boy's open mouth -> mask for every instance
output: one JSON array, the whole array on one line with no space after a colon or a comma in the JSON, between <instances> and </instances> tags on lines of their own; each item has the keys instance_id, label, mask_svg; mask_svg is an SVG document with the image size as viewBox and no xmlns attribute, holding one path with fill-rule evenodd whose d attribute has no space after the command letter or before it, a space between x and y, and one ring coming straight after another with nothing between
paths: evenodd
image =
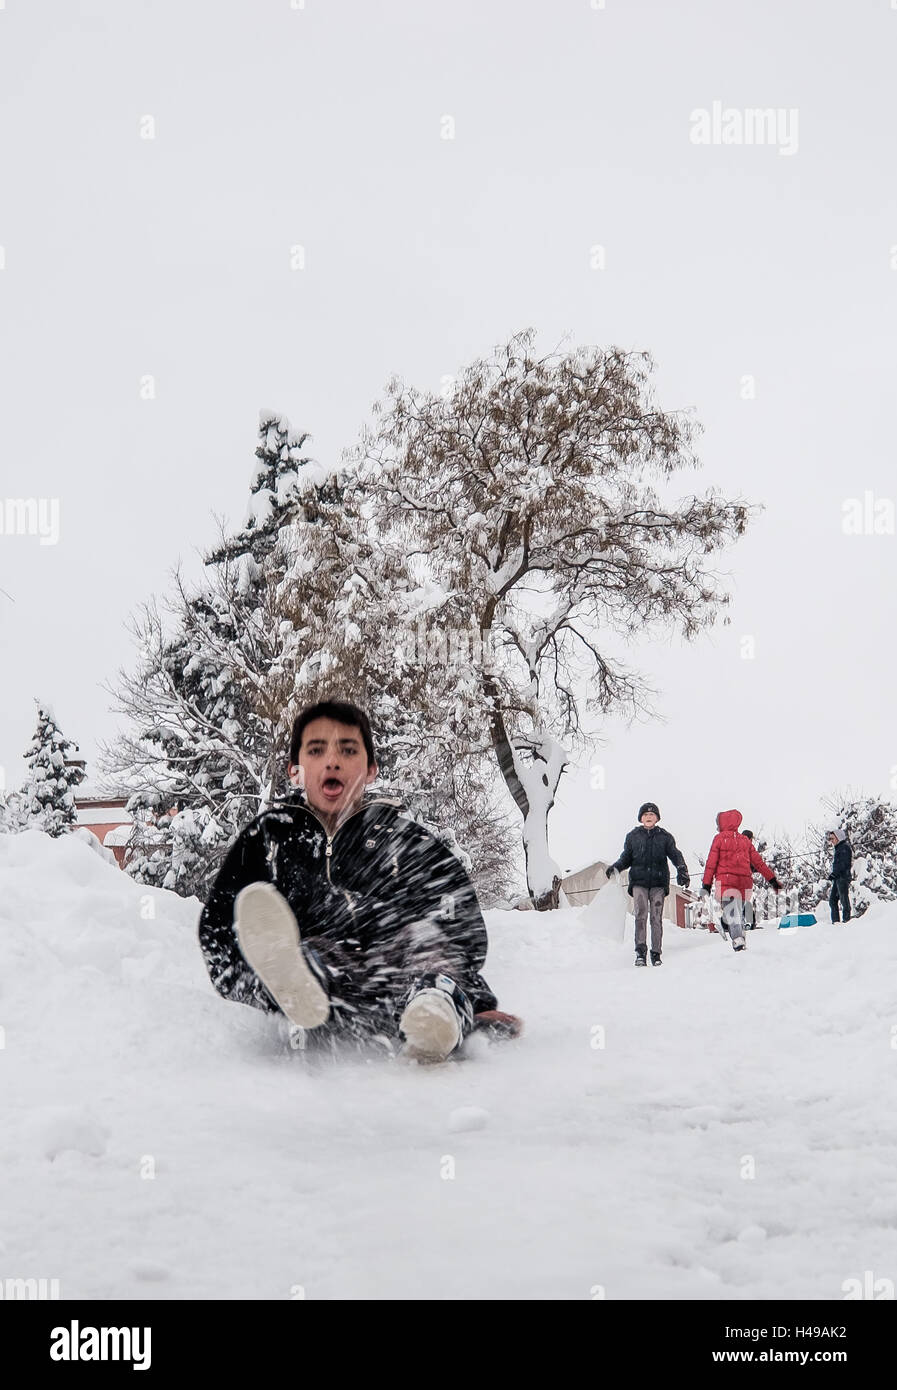
<instances>
[{"instance_id":1,"label":"boy's open mouth","mask_svg":"<svg viewBox=\"0 0 897 1390\"><path fill-rule=\"evenodd\" d=\"M344 784L340 779L333 777L329 777L323 781L321 785L322 793L327 797L335 799L344 791Z\"/></svg>"}]
</instances>

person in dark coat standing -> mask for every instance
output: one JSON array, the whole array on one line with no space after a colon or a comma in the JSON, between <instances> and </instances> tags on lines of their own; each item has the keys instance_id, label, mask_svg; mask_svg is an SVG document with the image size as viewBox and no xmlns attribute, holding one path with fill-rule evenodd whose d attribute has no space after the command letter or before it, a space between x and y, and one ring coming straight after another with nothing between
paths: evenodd
<instances>
[{"instance_id":1,"label":"person in dark coat standing","mask_svg":"<svg viewBox=\"0 0 897 1390\"><path fill-rule=\"evenodd\" d=\"M661 965L663 905L670 888L669 860L677 867L677 884L688 887L689 875L685 861L671 833L659 826L660 813L656 803L647 802L641 806L638 813L639 825L626 835L622 853L608 871L608 876L629 869L628 893L632 896L635 919L635 934L636 966L644 966L647 962L647 924L650 913L651 937L651 961L654 966Z\"/></svg>"},{"instance_id":2,"label":"person in dark coat standing","mask_svg":"<svg viewBox=\"0 0 897 1390\"><path fill-rule=\"evenodd\" d=\"M293 724L288 769L292 792L246 826L228 852L199 920L199 941L213 986L223 997L287 1017L293 1047L345 1038L402 1043L405 1054L419 1060L441 1060L457 1049L475 1025L512 1033L520 1021L497 1012L497 1000L480 973L487 951L487 932L473 885L459 859L443 843L403 814L399 800L366 793L378 772L369 720L361 709L344 701L324 701L303 710Z\"/></svg>"},{"instance_id":3,"label":"person in dark coat standing","mask_svg":"<svg viewBox=\"0 0 897 1390\"><path fill-rule=\"evenodd\" d=\"M852 848L843 828L837 827L829 831L827 837L829 845L834 847L834 854L832 870L828 877L832 884L829 901L832 923L847 922L851 917L851 908L849 890L852 866Z\"/></svg>"}]
</instances>

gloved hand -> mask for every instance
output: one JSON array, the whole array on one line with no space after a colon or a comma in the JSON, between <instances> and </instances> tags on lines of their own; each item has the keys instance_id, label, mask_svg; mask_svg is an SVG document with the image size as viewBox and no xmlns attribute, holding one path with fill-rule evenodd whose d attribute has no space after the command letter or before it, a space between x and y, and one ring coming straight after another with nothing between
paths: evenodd
<instances>
[{"instance_id":1,"label":"gloved hand","mask_svg":"<svg viewBox=\"0 0 897 1390\"><path fill-rule=\"evenodd\" d=\"M774 876L769 881L770 886L775 892L783 891L783 884Z\"/></svg>"},{"instance_id":2,"label":"gloved hand","mask_svg":"<svg viewBox=\"0 0 897 1390\"><path fill-rule=\"evenodd\" d=\"M608 882L614 883L619 881L620 874L615 865L610 865L606 871L606 877Z\"/></svg>"},{"instance_id":3,"label":"gloved hand","mask_svg":"<svg viewBox=\"0 0 897 1390\"><path fill-rule=\"evenodd\" d=\"M701 897L709 897L711 891L709 886L702 883L700 893Z\"/></svg>"},{"instance_id":4,"label":"gloved hand","mask_svg":"<svg viewBox=\"0 0 897 1390\"><path fill-rule=\"evenodd\" d=\"M679 870L677 873L677 881L678 885L684 888L688 888L690 880L690 877L687 870Z\"/></svg>"}]
</instances>

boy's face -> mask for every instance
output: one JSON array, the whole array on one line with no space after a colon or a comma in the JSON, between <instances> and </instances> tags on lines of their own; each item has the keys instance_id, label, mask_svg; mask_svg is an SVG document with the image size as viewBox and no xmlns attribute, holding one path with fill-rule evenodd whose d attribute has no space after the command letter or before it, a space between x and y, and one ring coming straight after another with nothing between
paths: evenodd
<instances>
[{"instance_id":1,"label":"boy's face","mask_svg":"<svg viewBox=\"0 0 897 1390\"><path fill-rule=\"evenodd\" d=\"M308 804L326 816L337 817L352 810L361 797L365 786L377 778L377 764L369 764L360 729L323 717L311 721L303 730L298 764L290 764L288 769L291 785L298 787L304 786Z\"/></svg>"},{"instance_id":2,"label":"boy's face","mask_svg":"<svg viewBox=\"0 0 897 1390\"><path fill-rule=\"evenodd\" d=\"M657 824L658 818L654 812L646 811L641 818L641 823L647 828L651 828Z\"/></svg>"}]
</instances>

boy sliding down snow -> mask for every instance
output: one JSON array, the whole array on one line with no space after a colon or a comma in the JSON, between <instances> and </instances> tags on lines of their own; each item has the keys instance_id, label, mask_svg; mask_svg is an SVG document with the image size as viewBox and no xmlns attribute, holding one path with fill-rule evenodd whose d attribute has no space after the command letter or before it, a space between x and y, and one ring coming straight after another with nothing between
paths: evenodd
<instances>
[{"instance_id":1,"label":"boy sliding down snow","mask_svg":"<svg viewBox=\"0 0 897 1390\"><path fill-rule=\"evenodd\" d=\"M669 859L677 867L677 882L684 887L688 887L689 877L686 863L671 834L658 826L660 815L657 805L649 802L642 805L638 814L639 825L626 835L623 852L608 871L608 876L629 868L629 894L634 898L636 966L645 966L647 950L647 921L650 909L651 935L651 959L653 967L661 965L663 904L670 888Z\"/></svg>"},{"instance_id":2,"label":"boy sliding down snow","mask_svg":"<svg viewBox=\"0 0 897 1390\"><path fill-rule=\"evenodd\" d=\"M505 1034L519 1032L519 1021L497 1012L497 1000L479 973L487 952L486 929L473 887L458 858L424 829L402 815L399 800L364 795L378 771L369 722L364 711L344 701L326 701L302 710L293 724L288 771L294 792L247 825L229 851L199 921L199 939L212 982L222 996L287 1016L296 1045L304 1046L309 1029L318 1038L402 1039L406 1055L421 1060L442 1060L456 1050L476 1023Z\"/></svg>"},{"instance_id":3,"label":"boy sliding down snow","mask_svg":"<svg viewBox=\"0 0 897 1390\"><path fill-rule=\"evenodd\" d=\"M742 814L737 809L718 813L716 820L717 831L710 848L703 874L702 893L709 894L715 878L716 884L716 895L721 911L721 926L730 934L734 951L745 950L744 930L746 917L753 921L753 906L751 898L753 871L760 872L776 892L781 891L781 884L756 850L751 839L738 832L742 821Z\"/></svg>"}]
</instances>

